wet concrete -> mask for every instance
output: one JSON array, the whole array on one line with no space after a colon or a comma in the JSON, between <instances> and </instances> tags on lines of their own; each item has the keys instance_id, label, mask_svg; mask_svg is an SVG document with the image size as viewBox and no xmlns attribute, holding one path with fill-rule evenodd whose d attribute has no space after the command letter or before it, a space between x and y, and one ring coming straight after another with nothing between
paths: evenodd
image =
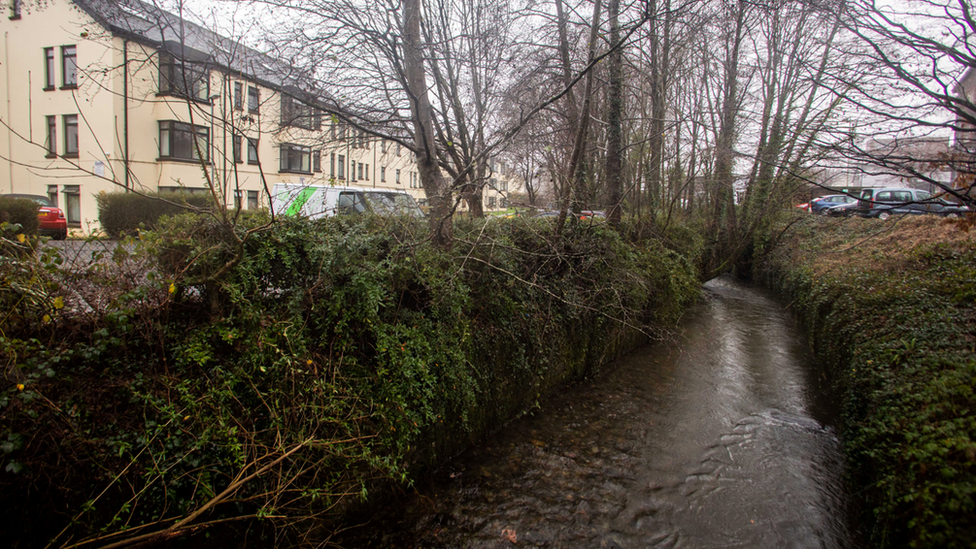
<instances>
[{"instance_id":1,"label":"wet concrete","mask_svg":"<svg viewBox=\"0 0 976 549\"><path fill-rule=\"evenodd\" d=\"M417 492L334 541L343 547L466 548L523 547L584 548L688 547L848 548L861 545L849 519L849 500L842 483L844 465L829 398L819 387L822 378L808 359L808 349L796 324L781 306L761 292L721 278L706 284L703 301L690 312L674 342L646 346L623 358L610 374L553 399L540 411L513 424L442 469Z\"/></svg>"}]
</instances>

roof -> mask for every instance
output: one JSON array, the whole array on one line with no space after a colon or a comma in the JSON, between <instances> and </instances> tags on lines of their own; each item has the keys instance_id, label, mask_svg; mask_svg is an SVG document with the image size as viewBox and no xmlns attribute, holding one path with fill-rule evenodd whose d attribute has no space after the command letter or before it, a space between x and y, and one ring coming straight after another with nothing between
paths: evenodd
<instances>
[{"instance_id":1,"label":"roof","mask_svg":"<svg viewBox=\"0 0 976 549\"><path fill-rule=\"evenodd\" d=\"M229 71L310 102L319 103L329 98L307 77L308 73L234 40L164 10L155 5L139 0L72 0L75 4L114 34L146 43L189 61L210 63Z\"/></svg>"}]
</instances>

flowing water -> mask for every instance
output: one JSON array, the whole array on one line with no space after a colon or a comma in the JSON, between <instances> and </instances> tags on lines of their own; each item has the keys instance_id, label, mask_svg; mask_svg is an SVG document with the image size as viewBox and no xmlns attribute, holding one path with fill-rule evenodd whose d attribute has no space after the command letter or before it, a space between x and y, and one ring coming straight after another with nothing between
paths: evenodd
<instances>
[{"instance_id":1,"label":"flowing water","mask_svg":"<svg viewBox=\"0 0 976 549\"><path fill-rule=\"evenodd\" d=\"M543 410L512 424L439 471L428 484L338 541L344 547L460 548L519 547L585 548L687 547L848 548L860 545L851 525L848 500L843 487L843 461L828 396L820 391L821 376L809 361L806 343L787 311L763 293L723 278L706 284L703 301L690 312L673 344L648 345L623 358L611 373L549 401Z\"/></svg>"}]
</instances>

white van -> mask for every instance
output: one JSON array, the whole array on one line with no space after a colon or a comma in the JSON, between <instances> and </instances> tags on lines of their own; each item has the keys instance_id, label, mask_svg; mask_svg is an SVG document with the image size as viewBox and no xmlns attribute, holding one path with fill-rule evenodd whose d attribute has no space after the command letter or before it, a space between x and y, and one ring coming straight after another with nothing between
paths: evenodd
<instances>
[{"instance_id":1,"label":"white van","mask_svg":"<svg viewBox=\"0 0 976 549\"><path fill-rule=\"evenodd\" d=\"M389 189L366 188L320 185L278 183L273 186L271 203L273 211L277 216L304 216L311 219L349 214L373 213L381 215L405 215L417 217L424 217L423 213L412 196L405 192Z\"/></svg>"}]
</instances>

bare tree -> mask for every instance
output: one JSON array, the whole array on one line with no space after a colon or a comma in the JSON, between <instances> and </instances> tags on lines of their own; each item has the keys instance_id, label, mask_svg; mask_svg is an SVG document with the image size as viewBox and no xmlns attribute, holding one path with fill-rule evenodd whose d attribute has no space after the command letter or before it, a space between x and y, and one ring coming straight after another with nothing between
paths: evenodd
<instances>
[{"instance_id":1,"label":"bare tree","mask_svg":"<svg viewBox=\"0 0 976 549\"><path fill-rule=\"evenodd\" d=\"M968 0L937 1L924 0L908 3L885 4L869 0L857 0L846 4L840 18L843 31L857 40L843 42L844 52L858 63L854 72L837 72L839 83L833 91L858 118L847 127L847 137L840 130L832 147L836 167L854 167L866 175L901 179L917 184L926 184L936 191L971 204L975 171L973 162L976 121L976 45L973 40L976 25ZM938 149L921 150L918 145L925 142L940 143Z\"/></svg>"}]
</instances>

